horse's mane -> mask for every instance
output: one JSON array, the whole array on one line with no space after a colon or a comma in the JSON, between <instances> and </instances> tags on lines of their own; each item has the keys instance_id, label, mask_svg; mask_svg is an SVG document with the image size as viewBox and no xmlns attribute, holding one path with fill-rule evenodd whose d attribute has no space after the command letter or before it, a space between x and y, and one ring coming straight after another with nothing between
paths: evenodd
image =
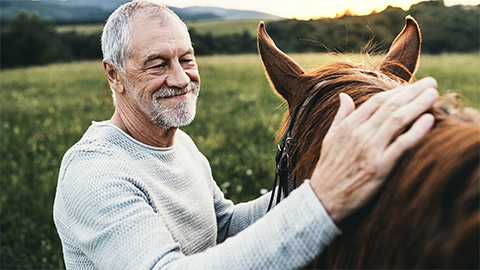
<instances>
[{"instance_id":1,"label":"horse's mane","mask_svg":"<svg viewBox=\"0 0 480 270\"><path fill-rule=\"evenodd\" d=\"M297 125L298 129L294 133L294 142L311 142L306 148L315 147L317 151L310 151L317 156L321 149L321 143L335 115L339 105L338 94L343 92L348 94L354 99L356 107L359 106L373 95L405 84L407 83L392 76L388 76L382 73L373 66L367 66L343 61L341 62L333 62L314 69L307 72L298 78L298 87L292 103L277 134L277 138L284 134L286 126L293 112L302 106L304 100L311 95L315 95L315 99L310 103L315 105L309 107L302 115ZM434 114L437 122L449 119L469 123L480 124L480 114L474 109L462 107L457 94L452 93L440 98L430 112ZM309 177L313 170L312 158L304 155L306 149L301 149L301 143L294 145L293 153L302 152L302 156L295 162L300 163L294 168L298 179L304 179ZM324 82L319 94L315 94L314 86L320 82ZM305 168L301 165L311 165ZM304 160L309 162L301 162Z\"/></svg>"},{"instance_id":2,"label":"horse's mane","mask_svg":"<svg viewBox=\"0 0 480 270\"><path fill-rule=\"evenodd\" d=\"M438 268L479 266L480 178L480 115L474 110L462 110L454 96L450 95L438 101L430 111L436 119L434 128L415 146L404 154L387 179L387 183L377 196L363 209L339 225L344 231L344 235L336 240L329 250L329 263L327 267L344 268L394 267L405 268L439 267ZM295 165L293 172L297 181L310 178L319 155L323 139L335 115L339 105L338 93L345 92L353 98L357 107L374 94L391 89L406 83L373 69L369 71L366 67L346 62L336 62L325 65L301 75L298 80L296 91L290 107L290 114L300 106L307 97L314 94L314 98L299 119L293 134L293 143L292 160ZM315 84L322 82L321 93L313 94Z\"/></svg>"}]
</instances>

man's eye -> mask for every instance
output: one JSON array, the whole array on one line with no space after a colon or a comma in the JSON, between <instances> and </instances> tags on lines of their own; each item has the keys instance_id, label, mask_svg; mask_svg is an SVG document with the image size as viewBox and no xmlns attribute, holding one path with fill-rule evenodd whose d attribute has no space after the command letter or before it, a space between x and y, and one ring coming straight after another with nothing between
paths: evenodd
<instances>
[{"instance_id":1,"label":"man's eye","mask_svg":"<svg viewBox=\"0 0 480 270\"><path fill-rule=\"evenodd\" d=\"M167 65L165 64L157 64L159 65L155 65L150 68L152 68L156 69L159 68L163 68Z\"/></svg>"}]
</instances>

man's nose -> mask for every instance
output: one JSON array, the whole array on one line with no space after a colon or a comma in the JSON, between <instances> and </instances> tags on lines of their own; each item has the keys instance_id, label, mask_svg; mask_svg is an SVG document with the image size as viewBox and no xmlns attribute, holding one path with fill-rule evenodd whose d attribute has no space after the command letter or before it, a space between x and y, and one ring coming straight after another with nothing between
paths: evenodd
<instances>
[{"instance_id":1,"label":"man's nose","mask_svg":"<svg viewBox=\"0 0 480 270\"><path fill-rule=\"evenodd\" d=\"M180 63L176 62L171 64L170 72L166 79L165 84L169 87L183 88L187 87L190 81L190 78L180 64Z\"/></svg>"}]
</instances>

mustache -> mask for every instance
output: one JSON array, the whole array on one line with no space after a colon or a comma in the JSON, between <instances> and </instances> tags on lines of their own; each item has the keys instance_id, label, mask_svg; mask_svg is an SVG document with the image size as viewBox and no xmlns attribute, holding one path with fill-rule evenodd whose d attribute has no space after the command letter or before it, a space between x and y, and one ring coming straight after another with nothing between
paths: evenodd
<instances>
[{"instance_id":1,"label":"mustache","mask_svg":"<svg viewBox=\"0 0 480 270\"><path fill-rule=\"evenodd\" d=\"M163 88L156 91L152 94L152 99L155 100L161 98L167 98L171 97L185 94L192 91L195 92L193 93L198 92L199 87L199 83L197 82L191 81L186 88Z\"/></svg>"}]
</instances>

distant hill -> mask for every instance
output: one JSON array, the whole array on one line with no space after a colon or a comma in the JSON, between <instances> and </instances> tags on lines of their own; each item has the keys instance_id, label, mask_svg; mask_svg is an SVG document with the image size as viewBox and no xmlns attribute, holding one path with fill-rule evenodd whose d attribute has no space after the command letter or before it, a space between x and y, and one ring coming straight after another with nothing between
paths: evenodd
<instances>
[{"instance_id":1,"label":"distant hill","mask_svg":"<svg viewBox=\"0 0 480 270\"><path fill-rule=\"evenodd\" d=\"M254 11L243 10L227 9L215 7L208 7L192 6L194 7L180 8L171 7L171 9L186 21L193 21L186 18L191 18L197 16L200 14L211 14L216 17L222 19L232 20L245 19L261 19L268 20L283 19L283 18L276 16L260 12Z\"/></svg>"},{"instance_id":2,"label":"distant hill","mask_svg":"<svg viewBox=\"0 0 480 270\"><path fill-rule=\"evenodd\" d=\"M129 2L129 0L77 0L73 1L46 0L39 0L35 1L25 0L0 0L0 17L2 21L16 16L19 12L23 11L36 14L43 19L50 19L60 23L63 22L83 22L81 23L105 21L108 17L110 13L123 3ZM214 20L222 19L223 20L254 19L273 20L282 18L268 14L254 11L239 10L210 7L203 7L196 6L185 8L170 7L181 19L187 22L195 21Z\"/></svg>"},{"instance_id":3,"label":"distant hill","mask_svg":"<svg viewBox=\"0 0 480 270\"><path fill-rule=\"evenodd\" d=\"M109 12L106 10L93 6L74 6L67 2L62 2L46 0L42 1L30 1L0 0L0 17L2 21L15 17L19 12L24 11L30 13L39 15L42 19L50 19L58 21L96 21L103 20L108 16Z\"/></svg>"}]
</instances>

